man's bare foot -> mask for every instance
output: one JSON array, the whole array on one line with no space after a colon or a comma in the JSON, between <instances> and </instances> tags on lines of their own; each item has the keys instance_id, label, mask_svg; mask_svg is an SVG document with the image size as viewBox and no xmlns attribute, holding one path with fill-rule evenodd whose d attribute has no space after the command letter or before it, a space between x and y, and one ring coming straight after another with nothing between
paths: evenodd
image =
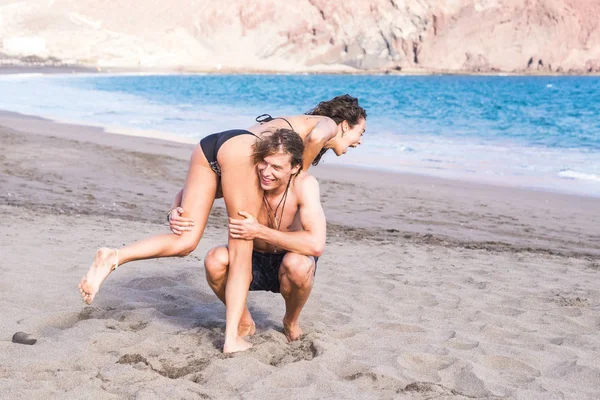
<instances>
[{"instance_id":1,"label":"man's bare foot","mask_svg":"<svg viewBox=\"0 0 600 400\"><path fill-rule=\"evenodd\" d=\"M247 350L252 347L252 344L245 341L242 337L238 336L234 341L228 342L226 339L223 349L223 353L226 353L224 354L239 352Z\"/></svg>"},{"instance_id":2,"label":"man's bare foot","mask_svg":"<svg viewBox=\"0 0 600 400\"><path fill-rule=\"evenodd\" d=\"M256 331L256 326L253 320L252 321L251 319L249 323L242 323L241 321L238 327L238 336L241 337L254 335Z\"/></svg>"},{"instance_id":3,"label":"man's bare foot","mask_svg":"<svg viewBox=\"0 0 600 400\"><path fill-rule=\"evenodd\" d=\"M102 248L97 251L94 261L87 273L82 279L79 285L79 290L83 301L87 304L91 304L100 287L109 274L110 274L118 262L117 258L116 249Z\"/></svg>"},{"instance_id":4,"label":"man's bare foot","mask_svg":"<svg viewBox=\"0 0 600 400\"><path fill-rule=\"evenodd\" d=\"M298 323L298 321L290 322L289 323L284 319L283 321L284 333L289 342L294 341L299 339L299 338L303 333Z\"/></svg>"}]
</instances>

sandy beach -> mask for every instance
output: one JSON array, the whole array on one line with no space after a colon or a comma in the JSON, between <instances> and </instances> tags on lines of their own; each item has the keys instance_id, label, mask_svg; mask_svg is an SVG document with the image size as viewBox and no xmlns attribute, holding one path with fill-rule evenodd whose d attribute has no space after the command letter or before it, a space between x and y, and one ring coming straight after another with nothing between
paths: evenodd
<instances>
[{"instance_id":1,"label":"sandy beach","mask_svg":"<svg viewBox=\"0 0 600 400\"><path fill-rule=\"evenodd\" d=\"M128 264L109 277L91 307L83 305L76 287L100 246L117 247L153 234L168 232L164 217L175 194L182 187L192 145L109 133L97 128L56 123L38 118L0 111L0 189L1 249L0 274L0 398L7 399L134 399L322 399L600 399L600 199L530 190L323 165L310 170L320 181L322 200L328 220L328 242L319 264L313 291L299 321L306 335L289 345L282 332L283 299L271 293L250 293L248 305L258 327L251 351L233 355L221 354L226 310L206 284L202 260L208 249L226 241L226 215L222 202L217 200L202 242L190 257L144 261ZM11 343L14 332L30 332L38 341L32 346Z\"/></svg>"}]
</instances>

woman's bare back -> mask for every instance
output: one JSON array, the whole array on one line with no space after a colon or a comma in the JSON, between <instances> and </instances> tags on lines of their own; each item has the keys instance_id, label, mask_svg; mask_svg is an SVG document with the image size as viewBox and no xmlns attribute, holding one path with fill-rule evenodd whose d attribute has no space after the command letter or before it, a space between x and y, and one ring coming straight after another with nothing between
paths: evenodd
<instances>
[{"instance_id":1,"label":"woman's bare back","mask_svg":"<svg viewBox=\"0 0 600 400\"><path fill-rule=\"evenodd\" d=\"M272 132L281 128L288 128L292 126L294 131L298 133L305 143L310 134L318 123L324 120L330 120L330 118L322 116L304 115L297 115L293 116L275 117L271 121L267 122L258 123L247 129L259 137L268 132Z\"/></svg>"}]
</instances>

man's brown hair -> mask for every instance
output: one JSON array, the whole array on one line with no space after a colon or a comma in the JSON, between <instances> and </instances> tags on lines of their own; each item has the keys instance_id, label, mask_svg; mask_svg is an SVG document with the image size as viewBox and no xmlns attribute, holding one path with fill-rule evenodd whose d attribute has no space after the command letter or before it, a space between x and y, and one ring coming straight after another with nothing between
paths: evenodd
<instances>
[{"instance_id":1,"label":"man's brown hair","mask_svg":"<svg viewBox=\"0 0 600 400\"><path fill-rule=\"evenodd\" d=\"M279 153L286 153L290 155L292 168L296 167L298 165L302 166L303 160L304 144L302 138L294 131L289 129L281 128L271 134L267 133L260 137L253 146L253 160L255 164L257 164L264 160L265 157Z\"/></svg>"}]
</instances>

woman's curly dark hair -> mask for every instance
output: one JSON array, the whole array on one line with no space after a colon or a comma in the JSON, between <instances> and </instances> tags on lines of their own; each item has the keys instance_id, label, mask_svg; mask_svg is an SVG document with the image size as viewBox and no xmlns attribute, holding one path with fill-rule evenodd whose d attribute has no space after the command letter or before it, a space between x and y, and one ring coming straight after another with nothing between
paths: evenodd
<instances>
[{"instance_id":1,"label":"woman's curly dark hair","mask_svg":"<svg viewBox=\"0 0 600 400\"><path fill-rule=\"evenodd\" d=\"M307 115L312 115L325 116L331 118L337 124L347 121L351 128L360 122L361 119L366 119L367 115L365 109L360 106L358 102L358 99L347 94L344 95L338 96L328 101L321 102L314 108L304 114ZM316 166L327 149L321 149L321 150L312 163L313 166Z\"/></svg>"}]
</instances>

